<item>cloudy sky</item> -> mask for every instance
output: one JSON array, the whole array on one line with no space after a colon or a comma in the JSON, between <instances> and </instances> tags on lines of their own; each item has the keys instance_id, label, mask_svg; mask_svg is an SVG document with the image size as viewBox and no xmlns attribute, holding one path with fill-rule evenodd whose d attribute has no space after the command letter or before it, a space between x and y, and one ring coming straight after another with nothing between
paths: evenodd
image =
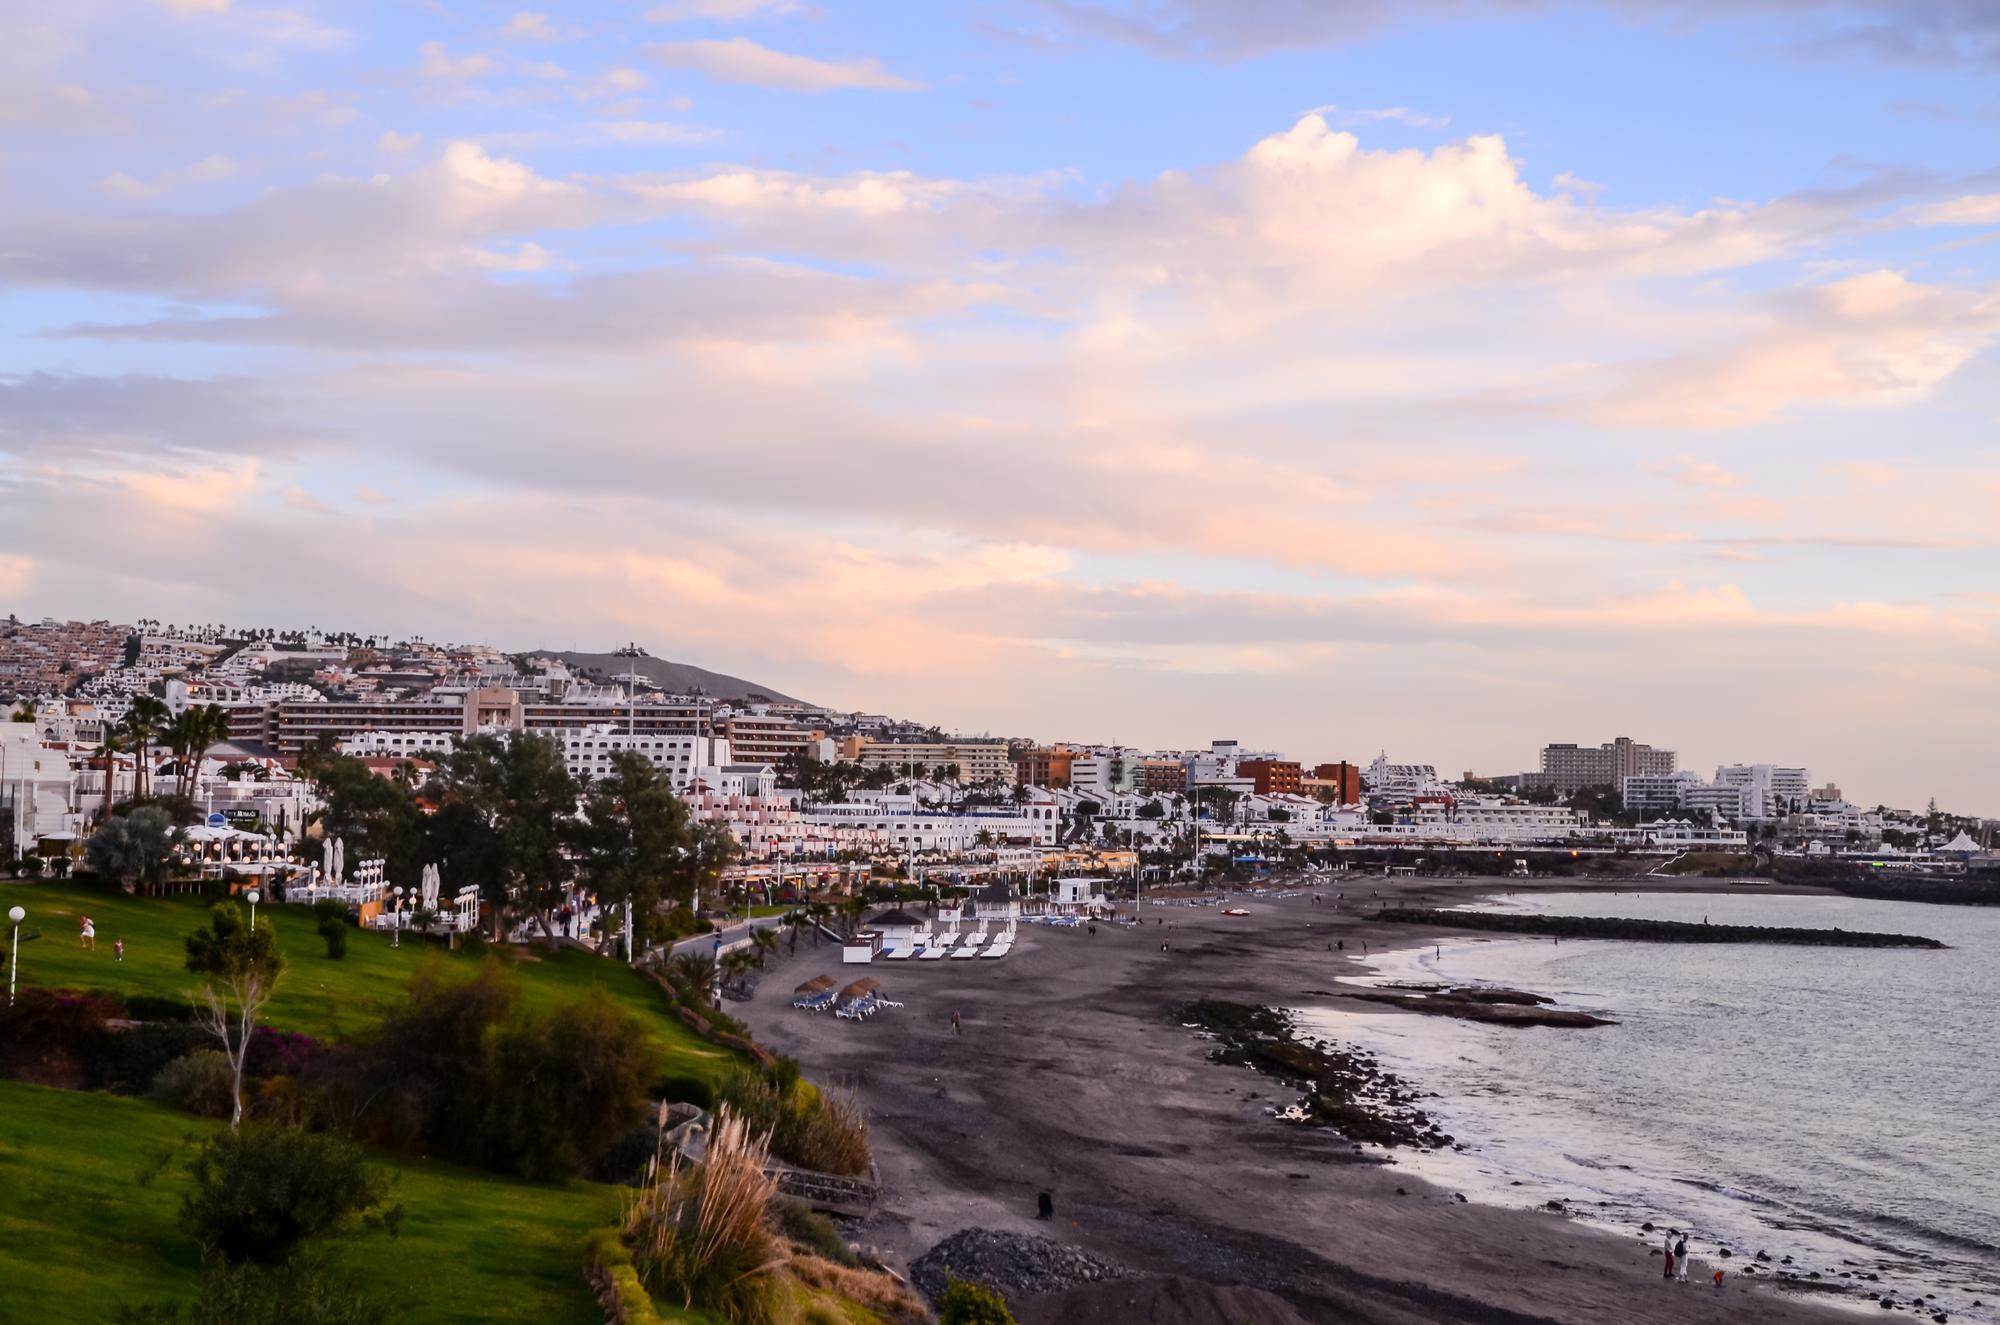
<instances>
[{"instance_id":1,"label":"cloudy sky","mask_svg":"<svg viewBox=\"0 0 2000 1325\"><path fill-rule=\"evenodd\" d=\"M2000 812L1999 374L1988 350L2000 326L2000 8L1981 0L981 0L960 4L768 0L73 0L0 4L0 611L390 630L524 647L643 645L817 700L1005 734L1178 746L1229 735L1310 760L1391 755L1491 773L1530 767L1543 740L1652 739L1704 770L1723 760L1802 762L1860 799Z\"/></svg>"}]
</instances>

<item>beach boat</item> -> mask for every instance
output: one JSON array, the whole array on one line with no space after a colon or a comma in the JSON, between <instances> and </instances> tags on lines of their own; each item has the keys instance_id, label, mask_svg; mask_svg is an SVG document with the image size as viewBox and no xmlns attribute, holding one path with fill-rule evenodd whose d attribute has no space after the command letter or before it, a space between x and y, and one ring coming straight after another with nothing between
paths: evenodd
<instances>
[{"instance_id":1,"label":"beach boat","mask_svg":"<svg viewBox=\"0 0 2000 1325\"><path fill-rule=\"evenodd\" d=\"M1241 917L1249 915L1248 909L1240 908L1226 908L1221 910L1219 914L1229 917Z\"/></svg>"}]
</instances>

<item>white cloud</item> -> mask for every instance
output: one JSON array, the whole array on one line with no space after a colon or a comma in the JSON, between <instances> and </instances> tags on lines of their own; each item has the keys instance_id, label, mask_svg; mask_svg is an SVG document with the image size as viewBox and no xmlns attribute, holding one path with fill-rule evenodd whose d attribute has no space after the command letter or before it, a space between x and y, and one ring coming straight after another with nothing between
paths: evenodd
<instances>
[{"instance_id":1,"label":"white cloud","mask_svg":"<svg viewBox=\"0 0 2000 1325\"><path fill-rule=\"evenodd\" d=\"M794 0L669 0L669 2L649 10L645 16L650 22L671 23L693 20L743 21L765 13L779 15L799 12L803 7Z\"/></svg>"},{"instance_id":2,"label":"white cloud","mask_svg":"<svg viewBox=\"0 0 2000 1325\"><path fill-rule=\"evenodd\" d=\"M580 35L576 30L553 23L547 14L539 11L519 11L499 30L502 37L510 40L543 43L573 40Z\"/></svg>"},{"instance_id":3,"label":"white cloud","mask_svg":"<svg viewBox=\"0 0 2000 1325\"><path fill-rule=\"evenodd\" d=\"M924 84L886 71L876 59L864 57L830 61L773 50L745 37L722 40L701 40L653 43L645 47L650 56L672 67L694 69L719 82L807 93L849 89L919 91Z\"/></svg>"},{"instance_id":4,"label":"white cloud","mask_svg":"<svg viewBox=\"0 0 2000 1325\"><path fill-rule=\"evenodd\" d=\"M1420 129L1443 129L1450 125L1449 115L1427 113L1400 107L1370 109L1366 108L1343 108L1337 105L1327 104L1301 113L1301 117L1311 115L1324 117L1331 123L1347 126L1356 126L1384 122L1393 122Z\"/></svg>"},{"instance_id":5,"label":"white cloud","mask_svg":"<svg viewBox=\"0 0 2000 1325\"><path fill-rule=\"evenodd\" d=\"M696 125L636 120L609 121L594 127L594 134L625 146L691 146L711 141L719 135L715 129Z\"/></svg>"},{"instance_id":6,"label":"white cloud","mask_svg":"<svg viewBox=\"0 0 2000 1325\"><path fill-rule=\"evenodd\" d=\"M145 181L121 172L106 177L99 182L100 189L111 196L126 199L151 199L182 188L234 178L241 170L239 163L228 157L217 155L207 157L181 169L165 171Z\"/></svg>"},{"instance_id":7,"label":"white cloud","mask_svg":"<svg viewBox=\"0 0 2000 1325\"><path fill-rule=\"evenodd\" d=\"M382 151L399 154L413 151L419 147L423 140L423 134L415 132L400 132L389 130L383 132L376 141L377 148Z\"/></svg>"},{"instance_id":8,"label":"white cloud","mask_svg":"<svg viewBox=\"0 0 2000 1325\"><path fill-rule=\"evenodd\" d=\"M490 56L478 52L453 56L440 41L425 41L420 48L421 60L419 68L423 77L441 80L464 81L486 76L498 71L498 63Z\"/></svg>"}]
</instances>

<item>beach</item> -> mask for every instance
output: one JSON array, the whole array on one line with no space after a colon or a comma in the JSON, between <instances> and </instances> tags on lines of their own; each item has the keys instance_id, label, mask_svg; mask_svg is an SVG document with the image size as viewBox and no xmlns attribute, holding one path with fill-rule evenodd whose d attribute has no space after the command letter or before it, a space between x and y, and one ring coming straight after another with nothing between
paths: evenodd
<instances>
[{"instance_id":1,"label":"beach","mask_svg":"<svg viewBox=\"0 0 2000 1325\"><path fill-rule=\"evenodd\" d=\"M1577 891L1577 880L1418 879L1357 875L1305 883L1326 900L1346 891L1341 909L1299 898L1243 897L1247 916L1225 917L1217 908L1146 904L1140 928L1100 924L1095 932L1023 925L1023 939L1003 961L876 963L867 969L903 1007L860 1024L792 1011L791 988L813 974L853 978L830 944L773 962L750 1003L735 1005L764 1043L795 1057L815 1079L851 1083L870 1112L883 1191L881 1207L853 1236L893 1261L909 1262L946 1235L970 1227L1048 1234L1145 1274L1169 1274L1274 1291L1311 1321L1402 1322L1829 1321L1849 1313L1730 1271L1724 1285L1663 1283L1656 1238L1585 1223L1562 1213L1465 1201L1325 1129L1282 1124L1268 1114L1296 1097L1275 1079L1209 1060L1214 1043L1183 1024L1176 1011L1201 998L1280 1007L1381 1008L1347 999L1342 983L1368 976L1367 956L1437 943L1440 931L1363 919L1382 903L1452 906L1501 892ZM1728 890L1729 884L1640 879L1597 886L1672 892ZM1054 1220L1035 1220L1037 1195L1054 1199Z\"/></svg>"}]
</instances>

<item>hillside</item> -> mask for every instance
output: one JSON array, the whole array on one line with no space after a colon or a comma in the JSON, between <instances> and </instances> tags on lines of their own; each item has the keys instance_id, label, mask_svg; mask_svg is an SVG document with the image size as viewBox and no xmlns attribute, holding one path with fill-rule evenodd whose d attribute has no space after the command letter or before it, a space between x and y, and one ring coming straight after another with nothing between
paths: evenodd
<instances>
[{"instance_id":1,"label":"hillside","mask_svg":"<svg viewBox=\"0 0 2000 1325\"><path fill-rule=\"evenodd\" d=\"M794 698L762 684L691 665L647 656L631 657L616 654L546 650L530 650L526 656L546 656L559 659L579 675L605 678L633 671L673 693L700 693L715 699L742 700L755 698L796 702Z\"/></svg>"}]
</instances>

